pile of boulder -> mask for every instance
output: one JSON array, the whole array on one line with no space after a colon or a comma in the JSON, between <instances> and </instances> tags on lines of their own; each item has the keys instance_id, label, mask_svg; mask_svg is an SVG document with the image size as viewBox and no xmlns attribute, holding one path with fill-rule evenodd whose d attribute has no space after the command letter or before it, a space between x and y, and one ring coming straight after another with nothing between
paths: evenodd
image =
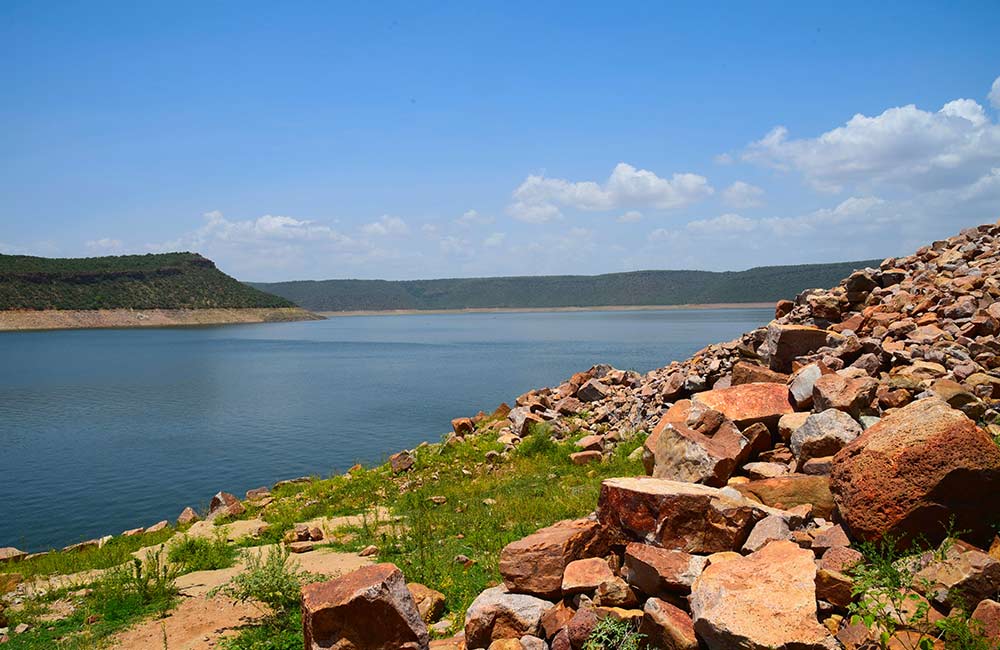
<instances>
[{"instance_id":1,"label":"pile of boulder","mask_svg":"<svg viewBox=\"0 0 1000 650\"><path fill-rule=\"evenodd\" d=\"M652 647L676 650L859 648L874 642L879 632L850 621L849 607L861 597L850 571L862 559L858 543L889 540L903 550L919 539L939 548L911 559L908 569L928 588L924 606L931 621L962 611L991 639L1000 640L1000 450L995 402L1000 393L1000 225L990 223L853 274L833 290L811 290L777 304L775 321L728 343L709 346L688 359L642 375L599 365L559 385L522 394L514 408L453 421L454 436L493 434L513 448L528 434L532 423L547 422L554 438L583 432L574 462L596 462L635 431L651 431L641 449L647 476L606 479L596 511L588 518L557 523L505 547L499 561L503 584L483 591L466 612L464 634L449 641L430 642L395 566L381 565L318 600L304 599L307 648L429 648L580 650L599 619L609 616L633 622ZM378 613L382 638L351 637L363 611ZM888 643L908 647L914 633L903 622Z\"/></svg>"}]
</instances>

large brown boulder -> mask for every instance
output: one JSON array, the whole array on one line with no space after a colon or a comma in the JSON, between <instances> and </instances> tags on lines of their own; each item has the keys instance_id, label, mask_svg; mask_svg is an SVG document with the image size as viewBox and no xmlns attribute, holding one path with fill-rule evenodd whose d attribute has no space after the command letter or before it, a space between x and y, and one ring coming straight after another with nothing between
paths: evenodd
<instances>
[{"instance_id":1,"label":"large brown boulder","mask_svg":"<svg viewBox=\"0 0 1000 650\"><path fill-rule=\"evenodd\" d=\"M617 541L637 541L692 553L708 553L736 550L742 545L754 523L764 516L764 512L752 502L730 492L702 485L645 477L607 479L602 483L598 507L598 518Z\"/></svg>"},{"instance_id":2,"label":"large brown boulder","mask_svg":"<svg viewBox=\"0 0 1000 650\"><path fill-rule=\"evenodd\" d=\"M796 650L826 650L835 646L827 630L818 622L815 584L816 570L813 553L789 541L773 541L760 550L748 556L710 565L694 583L690 600L695 630L710 650L758 650L773 649Z\"/></svg>"},{"instance_id":3,"label":"large brown boulder","mask_svg":"<svg viewBox=\"0 0 1000 650\"><path fill-rule=\"evenodd\" d=\"M831 343L835 344L843 338L841 335L814 327L798 325L783 325L772 322L768 327L766 345L771 370L787 373L792 371L792 363L797 357L809 355Z\"/></svg>"},{"instance_id":4,"label":"large brown boulder","mask_svg":"<svg viewBox=\"0 0 1000 650\"><path fill-rule=\"evenodd\" d=\"M654 461L652 475L657 478L704 484L717 487L724 486L736 467L738 457L742 449L741 441L745 443L738 431L735 438L728 439L724 436L708 436L683 424L666 423L654 429Z\"/></svg>"},{"instance_id":5,"label":"large brown boulder","mask_svg":"<svg viewBox=\"0 0 1000 650\"><path fill-rule=\"evenodd\" d=\"M694 395L692 400L720 412L742 429L759 421L775 431L777 423L781 416L794 411L787 386L783 384L771 383L750 383L707 391Z\"/></svg>"},{"instance_id":6,"label":"large brown boulder","mask_svg":"<svg viewBox=\"0 0 1000 650\"><path fill-rule=\"evenodd\" d=\"M305 648L311 650L427 650L429 646L428 630L419 613L401 572L395 565L386 563L367 566L332 581L307 585L302 589L302 613Z\"/></svg>"},{"instance_id":7,"label":"large brown boulder","mask_svg":"<svg viewBox=\"0 0 1000 650\"><path fill-rule=\"evenodd\" d=\"M813 506L813 513L815 517L829 518L835 510L835 503L830 487L830 477L821 475L789 474L788 475L765 479L756 480L733 486L743 495L770 507L788 510L801 505L808 504Z\"/></svg>"},{"instance_id":8,"label":"large brown boulder","mask_svg":"<svg viewBox=\"0 0 1000 650\"><path fill-rule=\"evenodd\" d=\"M1000 491L1000 447L970 419L941 400L926 398L912 403L885 417L834 456L831 488L842 516L854 535L871 541L887 535L899 538L905 544L921 534L936 543L946 535L944 525L954 516L957 529L970 531L974 540L987 540L991 522L1000 520L1000 499L983 497Z\"/></svg>"},{"instance_id":9,"label":"large brown boulder","mask_svg":"<svg viewBox=\"0 0 1000 650\"><path fill-rule=\"evenodd\" d=\"M511 592L529 594L546 598L555 598L560 595L564 570L569 563L577 559L604 555L607 550L606 540L597 521L585 519L559 522L509 544L501 551L499 567L504 583Z\"/></svg>"},{"instance_id":10,"label":"large brown boulder","mask_svg":"<svg viewBox=\"0 0 1000 650\"><path fill-rule=\"evenodd\" d=\"M543 634L541 624L543 616L554 607L553 603L529 595L509 593L504 587L494 587L484 591L475 599L466 612L465 623L466 648L488 648L493 640L510 639L518 639L525 635L539 636Z\"/></svg>"},{"instance_id":11,"label":"large brown boulder","mask_svg":"<svg viewBox=\"0 0 1000 650\"><path fill-rule=\"evenodd\" d=\"M245 508L238 498L229 493L224 492L220 492L213 496L209 506L209 512L207 519L212 520L221 516L239 516L245 512Z\"/></svg>"},{"instance_id":12,"label":"large brown boulder","mask_svg":"<svg viewBox=\"0 0 1000 650\"><path fill-rule=\"evenodd\" d=\"M869 377L861 377L855 378L845 377L835 373L823 375L816 380L813 387L813 401L815 410L819 412L831 409L843 411L856 418L869 410L875 398L878 386L878 382Z\"/></svg>"}]
</instances>

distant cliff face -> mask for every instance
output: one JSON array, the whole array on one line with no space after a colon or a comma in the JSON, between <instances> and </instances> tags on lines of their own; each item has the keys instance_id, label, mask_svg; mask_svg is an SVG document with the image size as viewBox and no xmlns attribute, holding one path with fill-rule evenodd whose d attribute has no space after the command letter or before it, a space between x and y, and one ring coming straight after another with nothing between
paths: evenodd
<instances>
[{"instance_id":1,"label":"distant cliff face","mask_svg":"<svg viewBox=\"0 0 1000 650\"><path fill-rule=\"evenodd\" d=\"M472 308L535 308L771 302L793 296L806 289L832 285L856 269L879 265L880 259L841 263L761 267L739 272L671 271L641 271L590 276L536 276L395 281L373 280L339 280L254 283L255 287L286 298L307 309L318 311L461 309Z\"/></svg>"},{"instance_id":2,"label":"distant cliff face","mask_svg":"<svg viewBox=\"0 0 1000 650\"><path fill-rule=\"evenodd\" d=\"M288 300L259 290L244 284L218 270L213 262L195 253L159 254L57 259L22 256L0 255L0 310L85 310L108 309L203 309L282 308L296 306Z\"/></svg>"}]
</instances>

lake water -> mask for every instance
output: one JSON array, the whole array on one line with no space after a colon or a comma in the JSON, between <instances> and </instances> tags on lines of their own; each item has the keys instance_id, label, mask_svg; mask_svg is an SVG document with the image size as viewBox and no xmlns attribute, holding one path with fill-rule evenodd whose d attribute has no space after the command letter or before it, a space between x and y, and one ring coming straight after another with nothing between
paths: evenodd
<instances>
[{"instance_id":1,"label":"lake water","mask_svg":"<svg viewBox=\"0 0 1000 650\"><path fill-rule=\"evenodd\" d=\"M86 330L0 334L0 546L13 545L35 552L176 517L184 506L204 507L215 492L223 489L241 496L247 489L302 475L339 473L357 462L372 463L426 440L435 441L450 428L451 418L491 409L532 388L555 385L598 362L643 372L685 357L709 343L726 340L767 322L774 312L769 309L618 311L409 315L331 318L327 321L176 329Z\"/></svg>"}]
</instances>

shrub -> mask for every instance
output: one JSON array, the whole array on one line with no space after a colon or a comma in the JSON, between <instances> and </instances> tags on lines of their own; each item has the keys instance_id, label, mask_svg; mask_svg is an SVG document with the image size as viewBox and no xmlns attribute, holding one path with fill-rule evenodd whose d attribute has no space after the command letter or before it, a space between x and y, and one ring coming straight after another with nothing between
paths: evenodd
<instances>
[{"instance_id":1,"label":"shrub","mask_svg":"<svg viewBox=\"0 0 1000 650\"><path fill-rule=\"evenodd\" d=\"M107 571L95 587L96 601L100 603L106 617L114 618L134 616L137 610L151 610L163 616L174 604L177 594L176 579L179 574L178 568L165 561L162 545L156 551L148 550L144 562L135 557L131 562Z\"/></svg>"},{"instance_id":2,"label":"shrub","mask_svg":"<svg viewBox=\"0 0 1000 650\"><path fill-rule=\"evenodd\" d=\"M252 550L243 552L247 568L225 585L212 591L211 595L222 593L238 601L263 605L268 615L268 624L275 628L284 628L297 626L301 587L305 584L316 581L316 576L300 570L297 563L289 562L289 551L280 545L271 547L266 554Z\"/></svg>"}]
</instances>

